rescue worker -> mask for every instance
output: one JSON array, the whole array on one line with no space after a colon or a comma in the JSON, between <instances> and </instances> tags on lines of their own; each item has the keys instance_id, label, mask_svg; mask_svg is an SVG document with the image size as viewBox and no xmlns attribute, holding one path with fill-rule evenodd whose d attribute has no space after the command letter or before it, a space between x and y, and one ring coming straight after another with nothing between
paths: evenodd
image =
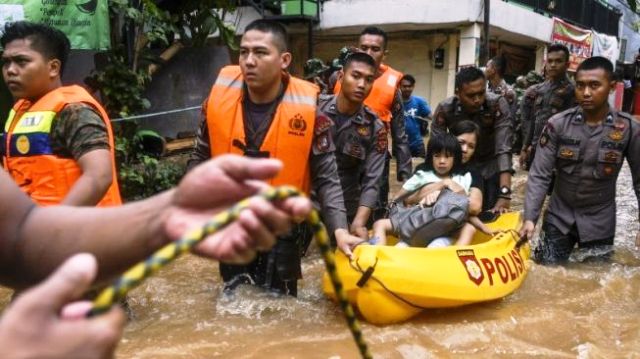
<instances>
[{"instance_id":1,"label":"rescue worker","mask_svg":"<svg viewBox=\"0 0 640 359\"><path fill-rule=\"evenodd\" d=\"M320 89L321 93L326 94L328 90L326 76L329 71L331 67L325 65L321 59L315 58L311 58L305 62L304 69L303 67L305 81L306 80L316 84Z\"/></svg>"},{"instance_id":2,"label":"rescue worker","mask_svg":"<svg viewBox=\"0 0 640 359\"><path fill-rule=\"evenodd\" d=\"M338 95L323 95L319 100L317 121L330 121L331 127L325 136L331 137L326 141L318 141L335 147L335 155L351 233L357 235L364 240L368 239L367 224L378 199L378 189L387 151L387 133L383 123L374 112L363 104L373 86L377 68L374 59L365 53L353 53L347 57L338 79L341 84Z\"/></svg>"},{"instance_id":3,"label":"rescue worker","mask_svg":"<svg viewBox=\"0 0 640 359\"><path fill-rule=\"evenodd\" d=\"M349 244L359 242L358 238L349 236L345 207L333 149L324 143L330 123L316 120L318 88L313 84L289 75L286 70L291 61L291 54L288 50L286 28L274 21L260 19L251 23L246 27L240 43L239 66L229 66L222 68L208 98L203 105L204 120L199 129L196 150L189 162L190 167L207 159L226 153L242 154L249 157L279 158L284 164L284 170L271 181L272 185L293 185L309 193L311 184L322 206L323 217L330 233L334 233L339 247L350 255ZM297 280L301 278L301 257L311 239L311 230L305 225L298 225L287 236L281 236L273 250L259 254L256 259L247 266L220 265L220 272L229 290L247 281L279 292L297 296Z\"/></svg>"},{"instance_id":4,"label":"rescue worker","mask_svg":"<svg viewBox=\"0 0 640 359\"><path fill-rule=\"evenodd\" d=\"M258 191L262 181L269 179L282 169L282 162L270 159L251 159L227 154L210 161L187 174L178 187L142 201L111 208L83 208L64 206L38 207L19 188L5 171L0 169L0 284L21 289L43 282L24 292L4 310L0 322L0 344L3 358L112 358L126 323L124 312L116 307L102 315L85 318L91 306L89 302L76 302L97 278L104 282L145 258L154 251L177 239L188 229L202 225L217 212ZM217 234L208 237L195 247L194 252L213 259L237 263L245 262L254 257L257 249L268 249L275 243L275 234L284 233L291 227L292 218L304 218L312 207L306 198L298 197L274 204L262 199L254 199L236 221Z\"/></svg>"},{"instance_id":5,"label":"rescue worker","mask_svg":"<svg viewBox=\"0 0 640 359\"><path fill-rule=\"evenodd\" d=\"M522 105L524 101L528 101L526 105L529 110L531 108L530 97L525 96L527 89L544 81L543 77L534 71L530 71L526 76L519 76L516 81L516 85L514 88L516 95L516 100L514 118L514 142L512 150L513 154L520 154L522 147Z\"/></svg>"},{"instance_id":6,"label":"rescue worker","mask_svg":"<svg viewBox=\"0 0 640 359\"><path fill-rule=\"evenodd\" d=\"M108 116L102 107L86 90L79 86L62 86L61 78L70 49L69 39L62 32L46 25L21 21L8 24L0 40L2 46L3 78L16 102L9 114L0 139L0 153L3 157L4 167L25 193L40 205L66 204L79 206L110 205L121 205L115 166L114 140Z\"/></svg>"},{"instance_id":7,"label":"rescue worker","mask_svg":"<svg viewBox=\"0 0 640 359\"><path fill-rule=\"evenodd\" d=\"M490 211L496 213L504 212L510 208L511 193L512 159L511 149L512 143L512 128L511 113L508 103L503 97L490 93L486 93L486 80L483 72L476 67L468 67L460 70L456 76L455 83L455 95L446 99L440 103L436 109L432 126L432 136L446 132L462 120L469 120L481 127L475 154L475 166L484 181L483 192L483 211Z\"/></svg>"},{"instance_id":8,"label":"rescue worker","mask_svg":"<svg viewBox=\"0 0 640 359\"><path fill-rule=\"evenodd\" d=\"M397 180L402 183L412 175L412 169L411 154L405 129L404 113L402 96L398 87L403 74L383 63L387 53L388 40L386 32L376 27L367 27L360 34L358 46L359 51L365 52L375 60L378 69L372 91L366 99L365 104L377 114L391 133L392 145L392 153L396 157L397 169ZM385 217L387 210L389 187L389 177L391 153L387 153L383 175L380 186L378 206L374 215L375 219ZM340 91L340 83L336 82L333 88L335 94ZM330 81L329 87L333 86Z\"/></svg>"},{"instance_id":9,"label":"rescue worker","mask_svg":"<svg viewBox=\"0 0 640 359\"><path fill-rule=\"evenodd\" d=\"M541 84L527 90L521 109L522 121L523 145L519 160L522 168L528 169L535 155L534 151L542 130L550 117L569 108L574 106L575 102L574 86L567 76L567 71L569 64L569 50L563 44L553 44L548 47L545 68L546 80Z\"/></svg>"},{"instance_id":10,"label":"rescue worker","mask_svg":"<svg viewBox=\"0 0 640 359\"><path fill-rule=\"evenodd\" d=\"M575 245L585 248L608 246L613 245L616 219L616 181L625 157L631 168L634 192L640 203L640 123L629 114L618 112L609 106L608 97L615 87L612 62L602 57L592 57L581 63L576 72L575 95L579 105L555 115L548 122L541 134L527 184L525 202L524 223L520 230L522 238L531 239L541 212L553 170L556 174L553 190L543 221L539 243L533 252L535 261L542 264L563 262L568 259ZM636 237L636 245L640 245L640 231Z\"/></svg>"}]
</instances>

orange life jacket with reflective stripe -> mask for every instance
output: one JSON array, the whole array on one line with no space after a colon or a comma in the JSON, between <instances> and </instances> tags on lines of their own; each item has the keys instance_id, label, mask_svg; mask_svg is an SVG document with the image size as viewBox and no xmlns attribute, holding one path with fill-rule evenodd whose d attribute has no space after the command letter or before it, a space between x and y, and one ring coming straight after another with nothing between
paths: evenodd
<instances>
[{"instance_id":1,"label":"orange life jacket with reflective stripe","mask_svg":"<svg viewBox=\"0 0 640 359\"><path fill-rule=\"evenodd\" d=\"M366 105L377 114L382 121L387 122L391 120L392 115L391 111L394 99L396 95L398 85L403 75L402 73L386 65L382 64L379 69L381 75L375 80L371 91L363 103ZM338 94L341 88L340 82L337 82L334 89L334 93Z\"/></svg>"},{"instance_id":2,"label":"orange life jacket with reflective stripe","mask_svg":"<svg viewBox=\"0 0 640 359\"><path fill-rule=\"evenodd\" d=\"M77 103L84 103L89 105L99 113L106 126L107 130L112 162L112 183L98 206L121 205L121 199L118 187L117 174L115 166L114 139L108 115L98 102L82 87L73 85L57 88L44 96L33 104L29 104L25 99L17 101L10 113L4 129L0 147L0 151L3 155L5 168L21 188L25 192L37 203L41 205L53 205L60 204L82 173L81 169L73 158L62 158L55 155L50 144L50 136L53 122L58 113L68 104Z\"/></svg>"},{"instance_id":3,"label":"orange life jacket with reflective stripe","mask_svg":"<svg viewBox=\"0 0 640 359\"><path fill-rule=\"evenodd\" d=\"M317 98L319 91L317 85L289 76L289 81L264 140L259 150L272 158L280 159L284 165L282 171L269 183L274 186L283 185L294 185L308 194L310 186L309 165L308 161L311 149L316 112ZM239 66L227 66L221 70L207 100L207 112L206 116L212 157L227 153L246 154L238 144L246 145L243 112L243 78Z\"/></svg>"}]
</instances>

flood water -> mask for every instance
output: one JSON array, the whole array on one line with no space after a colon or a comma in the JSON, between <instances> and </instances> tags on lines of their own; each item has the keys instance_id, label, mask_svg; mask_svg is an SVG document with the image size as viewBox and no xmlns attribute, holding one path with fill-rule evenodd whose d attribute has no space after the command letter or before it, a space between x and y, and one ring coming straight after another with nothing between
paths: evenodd
<instances>
[{"instance_id":1,"label":"flood water","mask_svg":"<svg viewBox=\"0 0 640 359\"><path fill-rule=\"evenodd\" d=\"M592 358L640 357L640 327L638 313L640 309L640 254L634 247L638 214L637 203L632 189L629 168L625 165L618 181L618 219L615 253L609 262L582 262L584 255L573 256L571 264L561 267L546 267L533 264L523 286L513 294L501 300L453 309L425 311L407 323L380 327L362 323L364 336L376 358L521 357ZM357 358L358 352L337 305L325 299L321 289L322 261L315 248L304 263L298 298L276 297L255 288L240 288L231 298L222 294L217 263L192 256L181 258L131 293L130 303L134 317L127 326L116 355L121 358ZM514 179L514 209L521 209L526 174L519 172ZM10 292L2 289L0 299L5 304Z\"/></svg>"}]
</instances>

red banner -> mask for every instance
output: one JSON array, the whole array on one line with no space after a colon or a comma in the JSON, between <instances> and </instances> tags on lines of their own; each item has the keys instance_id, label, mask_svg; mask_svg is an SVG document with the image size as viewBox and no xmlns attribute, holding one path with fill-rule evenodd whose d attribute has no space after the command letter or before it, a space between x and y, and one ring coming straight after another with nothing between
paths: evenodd
<instances>
[{"instance_id":1,"label":"red banner","mask_svg":"<svg viewBox=\"0 0 640 359\"><path fill-rule=\"evenodd\" d=\"M569 71L575 72L580 63L591 56L592 52L593 39L593 35L592 31L575 26L557 18L554 18L553 30L551 37L551 42L556 43L561 43L568 47L570 54L570 58Z\"/></svg>"}]
</instances>

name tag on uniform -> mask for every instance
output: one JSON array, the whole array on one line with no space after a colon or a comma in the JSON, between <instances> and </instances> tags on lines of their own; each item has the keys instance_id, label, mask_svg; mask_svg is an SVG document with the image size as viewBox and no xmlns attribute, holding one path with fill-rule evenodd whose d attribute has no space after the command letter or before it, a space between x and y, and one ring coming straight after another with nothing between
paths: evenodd
<instances>
[{"instance_id":1,"label":"name tag on uniform","mask_svg":"<svg viewBox=\"0 0 640 359\"><path fill-rule=\"evenodd\" d=\"M18 127L34 127L39 125L43 119L44 115L33 115L24 118L19 122Z\"/></svg>"}]
</instances>

